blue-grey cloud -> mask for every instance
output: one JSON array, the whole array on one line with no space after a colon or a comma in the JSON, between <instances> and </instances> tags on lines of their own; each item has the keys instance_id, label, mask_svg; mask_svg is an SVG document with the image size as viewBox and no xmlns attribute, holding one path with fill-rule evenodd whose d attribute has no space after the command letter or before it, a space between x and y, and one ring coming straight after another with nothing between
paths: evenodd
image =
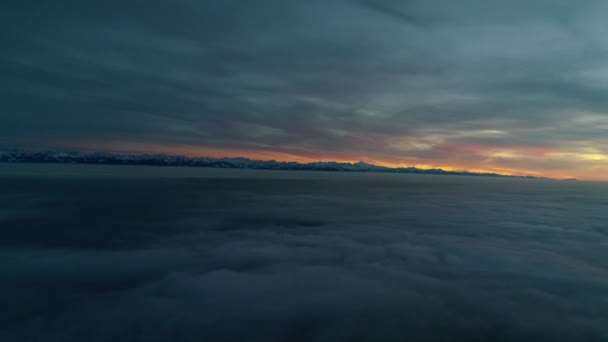
<instances>
[{"instance_id":1,"label":"blue-grey cloud","mask_svg":"<svg viewBox=\"0 0 608 342\"><path fill-rule=\"evenodd\" d=\"M402 4L403 2L392 1L392 2L373 0L353 0L353 2L365 8L379 13L390 17L396 19L405 23L423 27L428 25L430 21L424 19L407 13L397 7L393 7L396 5Z\"/></svg>"},{"instance_id":2,"label":"blue-grey cloud","mask_svg":"<svg viewBox=\"0 0 608 342\"><path fill-rule=\"evenodd\" d=\"M484 145L502 153L530 145L557 153L543 157L547 165L564 152L580 156L577 160L560 159L574 174L587 154L608 156L603 128L606 124L606 38L601 34L607 26L600 14L607 8L602 1L590 1L577 5L564 1L441 1L437 2L368 0L360 1L266 1L262 4L243 1L197 2L182 0L166 4L159 2L6 2L2 4L3 31L0 70L8 88L1 94L5 109L0 115L0 144L4 147L90 146L104 142L269 150L298 155L320 154L358 156L381 160L500 167L509 167L504 161L467 151L460 156L437 159L437 150L449 145ZM608 168L604 161L586 165L588 176ZM537 169L533 158L519 158L518 169ZM480 137L471 131L502 131L506 134Z\"/></svg>"},{"instance_id":3,"label":"blue-grey cloud","mask_svg":"<svg viewBox=\"0 0 608 342\"><path fill-rule=\"evenodd\" d=\"M46 166L50 179L22 172L22 177L0 177L0 223L2 227L0 261L0 298L3 304L0 323L1 341L40 340L139 341L262 340L348 341L359 339L381 341L413 340L420 341L604 341L608 336L605 320L608 314L605 248L606 185L595 183L453 177L270 172L175 169L152 169L142 178L137 167L101 168L85 177L79 167ZM74 172L80 177L64 178Z\"/></svg>"}]
</instances>

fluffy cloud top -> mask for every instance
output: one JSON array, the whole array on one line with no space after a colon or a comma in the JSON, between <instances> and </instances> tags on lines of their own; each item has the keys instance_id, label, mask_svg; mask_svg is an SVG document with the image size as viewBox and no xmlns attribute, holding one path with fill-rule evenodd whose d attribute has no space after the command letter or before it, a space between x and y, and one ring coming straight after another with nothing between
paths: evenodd
<instances>
[{"instance_id":1,"label":"fluffy cloud top","mask_svg":"<svg viewBox=\"0 0 608 342\"><path fill-rule=\"evenodd\" d=\"M0 253L0 339L7 342L28 340L61 341L356 341L605 341L608 337L608 264L606 260L606 189L604 185L533 180L427 176L230 171L162 170L150 171L149 177L166 176L165 172L182 172L182 178L118 178L115 170L112 178L0 178L0 223L3 228Z\"/></svg>"}]
</instances>

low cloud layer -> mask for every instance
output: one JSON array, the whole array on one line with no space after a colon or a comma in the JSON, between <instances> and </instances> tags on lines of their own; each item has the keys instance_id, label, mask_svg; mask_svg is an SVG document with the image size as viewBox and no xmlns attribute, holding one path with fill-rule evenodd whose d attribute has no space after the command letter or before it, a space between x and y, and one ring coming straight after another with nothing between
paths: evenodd
<instances>
[{"instance_id":1,"label":"low cloud layer","mask_svg":"<svg viewBox=\"0 0 608 342\"><path fill-rule=\"evenodd\" d=\"M604 185L533 180L454 177L271 172L231 171L156 170L150 176L182 175L178 178L138 179L120 176L122 170L140 171L127 167L113 169L112 178L6 178L0 178L0 224L4 227L0 241L0 297L3 307L0 317L0 340L5 341L41 340L46 341L319 341L605 341L608 337L608 264L605 259L607 207Z\"/></svg>"},{"instance_id":2,"label":"low cloud layer","mask_svg":"<svg viewBox=\"0 0 608 342\"><path fill-rule=\"evenodd\" d=\"M298 158L381 161L394 164L427 165L597 179L608 171L606 73L606 2L593 0L578 4L571 1L396 1L390 0L266 1L262 4L235 0L216 2L188 1L63 1L10 1L0 4L3 29L0 71L9 87L0 95L6 109L0 115L0 147L100 149L204 154L210 150L227 155L270 153L281 159Z\"/></svg>"}]
</instances>

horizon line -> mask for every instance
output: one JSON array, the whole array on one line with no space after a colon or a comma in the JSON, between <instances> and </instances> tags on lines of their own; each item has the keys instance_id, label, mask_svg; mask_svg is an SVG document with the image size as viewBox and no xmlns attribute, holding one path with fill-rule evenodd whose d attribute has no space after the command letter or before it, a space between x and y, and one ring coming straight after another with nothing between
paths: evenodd
<instances>
[{"instance_id":1,"label":"horizon line","mask_svg":"<svg viewBox=\"0 0 608 342\"><path fill-rule=\"evenodd\" d=\"M414 165L408 166L392 166L380 165L363 161L363 160L356 161L318 160L305 162L270 159L254 159L243 156L230 157L232 156L215 157L211 156L199 156L195 157L179 154L128 152L88 151L76 150L49 150L28 151L21 149L12 149L10 150L0 150L0 162L15 163L56 163L67 164L71 163L84 164L107 165L147 165L145 164L129 163L124 161L121 163L106 161L74 161L60 160L61 156L54 156L55 160L8 160L2 155L11 154L14 158L17 153L23 158L25 155L30 156L38 154L67 154L74 158L76 154L83 156L106 155L106 156L119 157L129 156L136 157L153 157L180 158L191 161L202 160L214 160L219 161L236 160L240 159L252 162L271 163L277 163L285 165L310 166L324 163L333 164L337 166L348 166L355 167L359 164L369 166L370 170L317 170L320 171L343 172L385 172L390 173L394 171L405 170L427 172L431 175L433 171L446 175L492 176L495 177L541 179L558 180L579 180L575 178L557 178L541 176L505 174L497 172L486 172L470 171L466 169L451 169L447 170L441 167L423 168ZM233 165L224 167L228 168L251 169L278 170L269 167L263 168L264 167L255 168L243 166ZM168 164L159 164L155 166L215 167L214 166L196 165ZM314 170L299 169L302 171L312 171ZM297 171L292 168L291 171Z\"/></svg>"}]
</instances>

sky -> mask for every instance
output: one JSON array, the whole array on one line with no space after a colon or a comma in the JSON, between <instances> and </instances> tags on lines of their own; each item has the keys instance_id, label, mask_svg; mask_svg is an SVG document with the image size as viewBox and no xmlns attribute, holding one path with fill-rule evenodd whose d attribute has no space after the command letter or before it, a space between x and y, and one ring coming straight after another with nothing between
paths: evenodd
<instances>
[{"instance_id":1,"label":"sky","mask_svg":"<svg viewBox=\"0 0 608 342\"><path fill-rule=\"evenodd\" d=\"M608 180L608 24L605 18L608 2L596 0L580 2L556 0L403 0L375 0L153 1L7 0L0 3L0 72L2 83L0 121L0 148L67 149L139 153L164 153L194 156L243 156L257 159L362 161L391 166L411 166L599 180Z\"/></svg>"}]
</instances>

